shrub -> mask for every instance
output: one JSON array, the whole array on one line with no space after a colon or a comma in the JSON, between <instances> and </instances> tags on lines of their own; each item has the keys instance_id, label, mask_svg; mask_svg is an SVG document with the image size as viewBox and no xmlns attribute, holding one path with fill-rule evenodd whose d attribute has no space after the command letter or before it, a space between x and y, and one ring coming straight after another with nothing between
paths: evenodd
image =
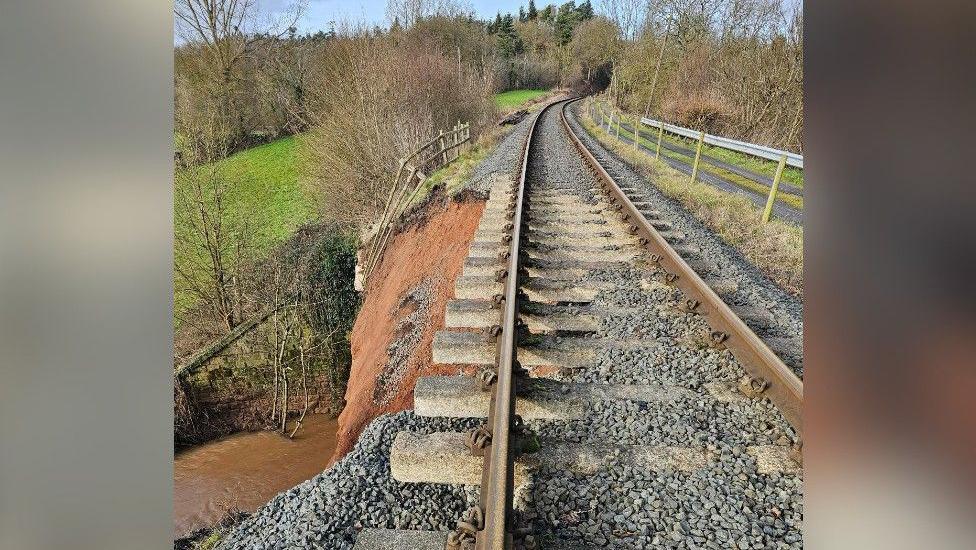
<instances>
[{"instance_id":1,"label":"shrub","mask_svg":"<svg viewBox=\"0 0 976 550\"><path fill-rule=\"evenodd\" d=\"M422 142L461 121L471 122L475 134L491 116L493 109L490 97L491 78L483 68L458 62L457 51L448 56L436 35L424 35L418 28L376 36L364 32L333 40L327 55L316 59L314 91L308 101L313 124L305 139L306 180L315 190L324 217L352 230L361 230L377 217L384 207L392 177L398 167L398 160L411 152Z\"/></svg>"}]
</instances>

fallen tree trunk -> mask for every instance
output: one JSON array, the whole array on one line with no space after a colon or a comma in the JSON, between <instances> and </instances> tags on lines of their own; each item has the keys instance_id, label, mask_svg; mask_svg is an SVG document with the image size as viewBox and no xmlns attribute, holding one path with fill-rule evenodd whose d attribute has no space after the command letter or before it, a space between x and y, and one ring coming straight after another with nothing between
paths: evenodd
<instances>
[{"instance_id":1,"label":"fallen tree trunk","mask_svg":"<svg viewBox=\"0 0 976 550\"><path fill-rule=\"evenodd\" d=\"M173 375L178 379L187 376L205 364L211 359L264 321L273 314L276 308L269 308L239 324L225 336L213 342L200 351L176 369Z\"/></svg>"}]
</instances>

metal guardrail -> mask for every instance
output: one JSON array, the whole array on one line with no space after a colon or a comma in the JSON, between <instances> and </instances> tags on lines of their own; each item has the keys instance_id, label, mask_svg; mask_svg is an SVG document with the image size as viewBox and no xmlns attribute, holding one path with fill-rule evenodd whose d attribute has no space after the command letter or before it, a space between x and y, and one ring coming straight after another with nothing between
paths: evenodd
<instances>
[{"instance_id":1,"label":"metal guardrail","mask_svg":"<svg viewBox=\"0 0 976 550\"><path fill-rule=\"evenodd\" d=\"M770 220L779 189L782 177L790 155L802 165L802 156L772 148L709 135L702 131L697 131L647 118L638 119L635 115L633 128L626 128L627 132L634 134L646 125L657 130L656 146L654 154L655 158L662 159L662 146L677 155L693 157L693 163L688 164L693 182L697 180L700 163L704 162L725 171L759 184L765 188L766 201L761 220L764 224ZM714 146L716 139L742 144L751 147L758 147L775 152L780 155L773 159L778 163L772 179L751 170L703 153L702 148L705 143L710 141ZM621 141L621 129L625 123L621 114L611 111L608 117L601 104L596 107L590 103L590 117L602 127L605 123L607 134L613 137L615 128L616 140ZM681 145L665 144L663 137L665 129L670 134L679 135L697 141L697 146L692 149L684 149ZM736 187L744 187L737 182L716 174L709 174L713 185L723 188L716 181ZM784 192L794 196L802 197L802 191L789 184L783 184ZM685 170L673 163L681 164L685 161L665 157L664 161L681 170ZM638 139L631 139L636 154L640 147ZM734 150L742 153L742 148ZM801 211L803 207L793 207ZM745 154L754 155L751 151ZM770 157L760 156L765 159Z\"/></svg>"},{"instance_id":2,"label":"metal guardrail","mask_svg":"<svg viewBox=\"0 0 976 550\"><path fill-rule=\"evenodd\" d=\"M784 156L786 157L786 164L796 168L803 169L803 156L799 154L764 146L704 133L704 143L777 162ZM641 123L658 129L663 126L664 130L681 136L695 140L699 139L701 132L648 118L641 117Z\"/></svg>"}]
</instances>

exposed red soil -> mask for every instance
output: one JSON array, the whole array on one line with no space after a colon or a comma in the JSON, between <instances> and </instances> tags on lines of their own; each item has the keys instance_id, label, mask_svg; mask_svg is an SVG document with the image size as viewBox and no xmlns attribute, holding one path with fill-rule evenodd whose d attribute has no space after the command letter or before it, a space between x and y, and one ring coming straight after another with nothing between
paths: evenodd
<instances>
[{"instance_id":1,"label":"exposed red soil","mask_svg":"<svg viewBox=\"0 0 976 550\"><path fill-rule=\"evenodd\" d=\"M352 367L345 395L346 404L339 418L336 450L331 462L338 460L353 448L362 430L372 419L383 414L411 409L413 405L413 388L418 376L437 374L452 374L450 367L435 368L432 364L432 343L434 334L444 326L445 305L453 297L455 280L460 274L484 207L483 200L448 201L442 198L430 202L422 214L425 219L413 223L393 238L367 285L363 303L351 335ZM404 319L416 311L415 307L404 306L404 299L415 289L422 286L430 290L426 313L422 319L414 319L413 327L421 331L419 342L413 347L397 382L377 389L377 382L390 360L388 349L391 343L402 336Z\"/></svg>"}]
</instances>

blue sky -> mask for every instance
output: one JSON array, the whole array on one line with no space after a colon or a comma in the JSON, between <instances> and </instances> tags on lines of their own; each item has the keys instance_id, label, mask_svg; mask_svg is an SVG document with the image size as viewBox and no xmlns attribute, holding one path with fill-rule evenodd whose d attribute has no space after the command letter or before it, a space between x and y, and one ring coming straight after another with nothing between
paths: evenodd
<instances>
[{"instance_id":1,"label":"blue sky","mask_svg":"<svg viewBox=\"0 0 976 550\"><path fill-rule=\"evenodd\" d=\"M361 21L386 27L386 0L347 1L343 0L309 0L306 12L297 25L300 33L314 32L318 30L328 30L330 21L334 20ZM499 11L517 13L520 5L527 5L528 0L504 0L500 1L468 0L477 15L483 18L492 17ZM290 0L258 0L263 12L272 13L281 10L290 4ZM546 0L536 0L538 7L547 4Z\"/></svg>"},{"instance_id":2,"label":"blue sky","mask_svg":"<svg viewBox=\"0 0 976 550\"><path fill-rule=\"evenodd\" d=\"M339 0L307 0L307 8L303 16L296 25L300 34L313 33L319 30L327 31L330 26L330 21L366 22L370 25L386 26L386 0L367 0L361 1ZM460 0L470 5L478 16L484 19L493 18L496 13L517 13L520 6L526 6L529 0L502 0L498 1L478 0ZM256 0L262 14L271 16L284 11L294 0ZM536 0L537 7L541 8L550 3L558 5L568 0ZM802 5L802 0L781 0L784 5ZM595 9L600 12L600 0L590 0ZM179 36L174 36L177 44L183 42ZM584 0L577 0L578 4Z\"/></svg>"}]
</instances>

